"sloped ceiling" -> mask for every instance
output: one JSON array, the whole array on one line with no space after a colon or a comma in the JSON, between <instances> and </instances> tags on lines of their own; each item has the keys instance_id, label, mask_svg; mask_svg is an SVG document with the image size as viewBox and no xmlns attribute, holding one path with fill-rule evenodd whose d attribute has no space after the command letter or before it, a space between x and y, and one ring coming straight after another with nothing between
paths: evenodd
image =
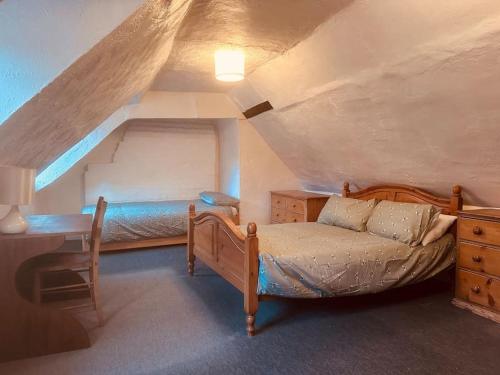
<instances>
[{"instance_id":1,"label":"sloped ceiling","mask_svg":"<svg viewBox=\"0 0 500 375\"><path fill-rule=\"evenodd\" d=\"M33 168L42 169L48 164L90 132L120 107L130 101L132 97L146 89L167 60L176 32L190 5L191 0L148 0L124 22L79 59L10 117L0 128L0 164L14 165Z\"/></svg>"},{"instance_id":2,"label":"sloped ceiling","mask_svg":"<svg viewBox=\"0 0 500 375\"><path fill-rule=\"evenodd\" d=\"M356 1L324 24L310 37L285 54L260 67L230 94L243 110L267 99L276 109L251 119L253 124L276 152L309 189L339 191L345 179L360 187L381 183L400 183L416 185L449 196L453 183L464 186L466 200L472 204L500 206L500 164L500 66L500 3L496 1L481 1L439 2L423 0L388 1Z\"/></svg>"},{"instance_id":3,"label":"sloped ceiling","mask_svg":"<svg viewBox=\"0 0 500 375\"><path fill-rule=\"evenodd\" d=\"M121 23L142 4L144 0L80 0L64 1L42 0L9 1L0 2L0 124L86 52Z\"/></svg>"},{"instance_id":4,"label":"sloped ceiling","mask_svg":"<svg viewBox=\"0 0 500 375\"><path fill-rule=\"evenodd\" d=\"M213 72L213 56L216 49L226 47L239 47L244 49L246 57L245 71L251 72L257 67L282 54L312 33L317 26L350 4L353 0L218 0L193 0L190 10L182 24L175 41L171 56L153 84L154 90L182 91L226 91L235 85L216 81Z\"/></svg>"}]
</instances>

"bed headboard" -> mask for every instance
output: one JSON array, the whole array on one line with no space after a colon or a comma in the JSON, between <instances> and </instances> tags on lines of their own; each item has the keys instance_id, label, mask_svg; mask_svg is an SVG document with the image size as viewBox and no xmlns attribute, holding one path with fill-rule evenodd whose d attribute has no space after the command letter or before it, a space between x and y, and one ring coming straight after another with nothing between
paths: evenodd
<instances>
[{"instance_id":1,"label":"bed headboard","mask_svg":"<svg viewBox=\"0 0 500 375\"><path fill-rule=\"evenodd\" d=\"M452 195L448 198L439 197L428 192L415 187L404 185L379 185L366 188L352 193L349 188L349 182L345 182L342 195L346 197L365 200L373 199L374 198L399 202L420 203L426 203L431 204L441 209L443 214L456 215L458 211L462 209L463 200L461 194L462 190L460 185L453 186L452 191Z\"/></svg>"}]
</instances>

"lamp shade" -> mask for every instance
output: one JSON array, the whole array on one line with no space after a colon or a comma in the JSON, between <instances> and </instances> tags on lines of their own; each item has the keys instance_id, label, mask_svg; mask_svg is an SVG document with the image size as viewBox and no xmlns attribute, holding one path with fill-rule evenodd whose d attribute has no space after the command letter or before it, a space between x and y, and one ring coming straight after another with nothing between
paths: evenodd
<instances>
[{"instance_id":1,"label":"lamp shade","mask_svg":"<svg viewBox=\"0 0 500 375\"><path fill-rule=\"evenodd\" d=\"M33 169L28 169L10 166L0 166L0 204L11 205L25 205L30 204L33 196L35 175L36 171Z\"/></svg>"},{"instance_id":2,"label":"lamp shade","mask_svg":"<svg viewBox=\"0 0 500 375\"><path fill-rule=\"evenodd\" d=\"M244 73L245 57L243 51L239 50L219 50L215 52L215 74L217 79L221 81L232 82L239 81L244 78Z\"/></svg>"}]
</instances>

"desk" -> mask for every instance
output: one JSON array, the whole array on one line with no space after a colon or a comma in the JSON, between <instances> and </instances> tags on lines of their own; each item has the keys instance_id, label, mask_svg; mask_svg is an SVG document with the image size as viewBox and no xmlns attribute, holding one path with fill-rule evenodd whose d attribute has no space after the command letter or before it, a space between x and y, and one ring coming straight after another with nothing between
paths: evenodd
<instances>
[{"instance_id":1,"label":"desk","mask_svg":"<svg viewBox=\"0 0 500 375\"><path fill-rule=\"evenodd\" d=\"M16 281L16 273L23 264L31 258L45 253L54 252L63 245L66 236L75 235L85 236L91 233L92 221L92 215L33 215L26 218L29 225L28 230L21 234L0 234L0 362L90 347L88 334L80 322L67 311L52 308L42 305L35 305L20 295Z\"/></svg>"}]
</instances>

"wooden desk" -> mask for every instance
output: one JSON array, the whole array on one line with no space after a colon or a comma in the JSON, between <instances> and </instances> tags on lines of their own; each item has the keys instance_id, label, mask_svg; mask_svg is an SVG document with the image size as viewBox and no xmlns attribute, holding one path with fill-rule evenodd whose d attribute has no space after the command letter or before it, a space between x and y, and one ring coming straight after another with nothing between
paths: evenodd
<instances>
[{"instance_id":1,"label":"wooden desk","mask_svg":"<svg viewBox=\"0 0 500 375\"><path fill-rule=\"evenodd\" d=\"M20 295L16 281L17 272L22 265L31 258L42 254L56 251L64 242L67 235L86 235L91 233L92 221L92 215L34 215L26 217L30 227L25 233L8 235L0 234L0 362L90 347L90 340L84 327L69 312L40 305L34 304Z\"/></svg>"}]
</instances>

